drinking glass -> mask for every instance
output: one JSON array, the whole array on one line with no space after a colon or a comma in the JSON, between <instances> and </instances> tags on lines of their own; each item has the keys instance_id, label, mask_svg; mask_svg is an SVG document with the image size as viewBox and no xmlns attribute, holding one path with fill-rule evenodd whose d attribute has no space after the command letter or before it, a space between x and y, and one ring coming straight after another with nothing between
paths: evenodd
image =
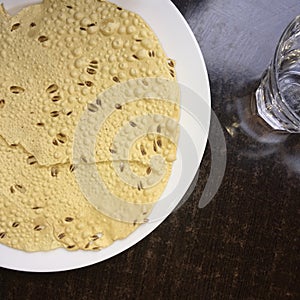
<instances>
[{"instance_id":1,"label":"drinking glass","mask_svg":"<svg viewBox=\"0 0 300 300\"><path fill-rule=\"evenodd\" d=\"M256 92L256 105L259 116L265 120L273 129L294 133L300 133L300 14L290 23L283 33L281 37L270 65L263 75L260 85Z\"/></svg>"}]
</instances>

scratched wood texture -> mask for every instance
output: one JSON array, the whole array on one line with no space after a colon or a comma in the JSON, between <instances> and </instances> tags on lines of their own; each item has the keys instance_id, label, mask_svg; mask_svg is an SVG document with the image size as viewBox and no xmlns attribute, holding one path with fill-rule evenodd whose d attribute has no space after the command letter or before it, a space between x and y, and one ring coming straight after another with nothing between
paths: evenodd
<instances>
[{"instance_id":1,"label":"scratched wood texture","mask_svg":"<svg viewBox=\"0 0 300 300\"><path fill-rule=\"evenodd\" d=\"M32 274L0 269L0 300L37 299L82 299L280 299L300 299L299 260L300 142L299 136L288 136L282 143L272 144L255 142L239 128L241 121L237 114L238 108L256 88L261 74L268 65L281 32L293 17L300 13L300 0L173 0L175 4L190 24L202 49L210 76L213 107L223 127L228 147L227 168L223 182L214 200L204 210L197 207L209 173L211 159L208 147L200 169L200 176L195 190L187 203L148 237L129 250L105 262L78 270L52 274Z\"/></svg>"}]
</instances>

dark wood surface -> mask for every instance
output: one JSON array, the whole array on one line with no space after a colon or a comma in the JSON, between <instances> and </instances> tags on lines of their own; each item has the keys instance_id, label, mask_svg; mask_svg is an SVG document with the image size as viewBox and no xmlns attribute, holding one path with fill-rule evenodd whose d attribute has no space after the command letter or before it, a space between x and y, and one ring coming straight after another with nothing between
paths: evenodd
<instances>
[{"instance_id":1,"label":"dark wood surface","mask_svg":"<svg viewBox=\"0 0 300 300\"><path fill-rule=\"evenodd\" d=\"M186 204L173 214L152 234L129 250L107 261L75 271L47 274L23 273L0 268L0 300L21 299L206 299L300 299L299 260L300 135L283 136L281 143L272 143L266 138L256 141L249 136L249 129L243 120L243 106L257 86L261 74L268 65L281 32L293 17L300 13L300 0L173 0L188 21L199 42L206 61L211 83L212 105L223 127L228 149L226 173L222 184L213 201L204 210L197 207L209 173L210 156L208 147L200 169L200 176L195 190Z\"/></svg>"}]
</instances>

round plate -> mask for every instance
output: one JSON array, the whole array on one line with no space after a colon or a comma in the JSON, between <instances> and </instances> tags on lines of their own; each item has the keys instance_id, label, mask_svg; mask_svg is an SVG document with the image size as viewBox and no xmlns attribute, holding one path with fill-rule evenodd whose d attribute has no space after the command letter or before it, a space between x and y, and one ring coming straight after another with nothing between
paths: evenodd
<instances>
[{"instance_id":1,"label":"round plate","mask_svg":"<svg viewBox=\"0 0 300 300\"><path fill-rule=\"evenodd\" d=\"M113 2L142 16L152 28L160 40L168 56L176 60L176 70L181 89L181 118L180 123L181 131L178 150L178 159L174 164L172 174L166 189L163 195L156 205L150 217L150 222L144 224L124 240L117 241L107 248L99 252L89 252L81 251L69 252L63 249L59 249L47 252L28 253L0 245L0 267L23 271L40 272L49 272L70 270L94 264L115 256L137 243L159 226L181 201L193 180L196 174L203 156L207 141L210 118L210 91L207 71L203 57L197 42L186 21L171 1L167 0L114 0ZM15 13L27 5L42 2L31 0L4 0L4 6L11 13Z\"/></svg>"}]
</instances>

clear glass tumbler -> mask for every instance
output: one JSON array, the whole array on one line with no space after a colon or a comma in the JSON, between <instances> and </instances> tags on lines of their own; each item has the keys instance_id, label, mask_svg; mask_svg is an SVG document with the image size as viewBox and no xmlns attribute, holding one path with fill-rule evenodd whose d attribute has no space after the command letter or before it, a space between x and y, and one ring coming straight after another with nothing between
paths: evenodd
<instances>
[{"instance_id":1,"label":"clear glass tumbler","mask_svg":"<svg viewBox=\"0 0 300 300\"><path fill-rule=\"evenodd\" d=\"M263 118L273 129L296 133L300 133L300 14L287 27L281 37L274 56L270 65L263 76L259 87L256 92L256 104L259 116Z\"/></svg>"}]
</instances>

